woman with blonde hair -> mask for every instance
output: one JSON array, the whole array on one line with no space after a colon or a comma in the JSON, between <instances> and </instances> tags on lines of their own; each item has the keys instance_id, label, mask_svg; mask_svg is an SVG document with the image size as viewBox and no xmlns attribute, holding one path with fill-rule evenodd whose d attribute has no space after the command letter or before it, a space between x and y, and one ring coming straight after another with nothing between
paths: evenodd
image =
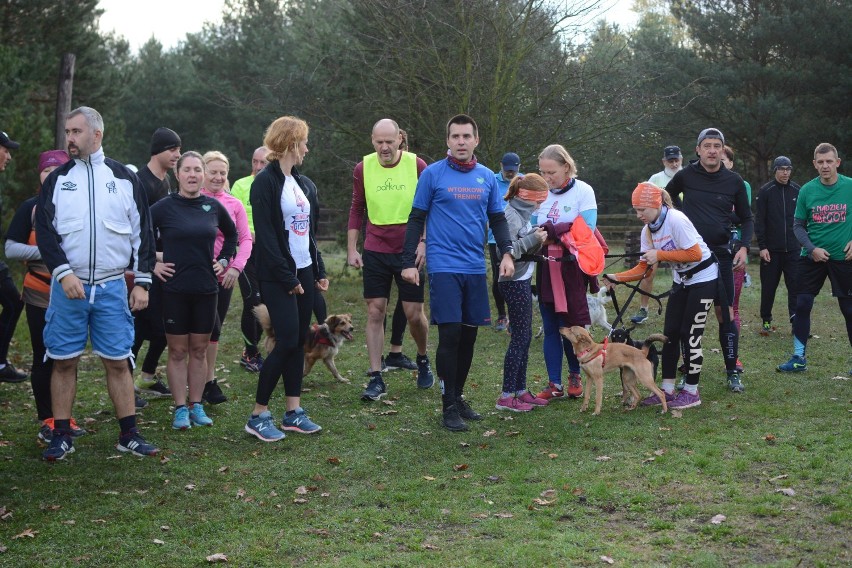
<instances>
[{"instance_id":1,"label":"woman with blonde hair","mask_svg":"<svg viewBox=\"0 0 852 568\"><path fill-rule=\"evenodd\" d=\"M268 355L260 371L254 409L245 427L245 431L265 442L278 441L286 436L275 425L267 406L280 377L284 380L286 410L280 425L283 430L306 434L318 433L322 428L310 419L300 403L304 362L303 347L310 323L315 289L326 290L328 286L315 240L311 213L317 209L316 190L312 183L297 170L308 152L308 125L303 120L285 115L272 122L264 136L264 146L269 149L268 164L253 180L250 197L255 231L255 252L261 296L268 310L276 340L275 348Z\"/></svg>"},{"instance_id":2,"label":"woman with blonde hair","mask_svg":"<svg viewBox=\"0 0 852 568\"><path fill-rule=\"evenodd\" d=\"M211 404L219 404L227 401L227 397L223 394L215 379L215 368L222 326L228 311L233 289L245 267L252 250L252 239L245 208L240 200L228 192L228 184L229 162L227 157L219 151L209 151L202 156L205 167L204 185L200 193L218 201L224 206L236 227L238 235L238 251L224 272L218 275L218 288L216 318L207 351L207 375L202 399ZM221 251L224 241L224 234L218 231L214 247L214 258Z\"/></svg>"},{"instance_id":3,"label":"woman with blonde hair","mask_svg":"<svg viewBox=\"0 0 852 568\"><path fill-rule=\"evenodd\" d=\"M548 401L534 396L527 390L526 379L529 348L532 336L532 305L531 280L535 264L523 257L538 251L547 237L546 229L534 228L530 222L531 216L548 195L548 185L542 177L536 174L529 174L523 177L514 177L504 198L507 204L504 212L512 241L515 270L512 277L500 276L498 285L506 303L511 323L511 338L504 359L502 392L496 403L496 409L518 412L530 411L536 406L548 405Z\"/></svg>"},{"instance_id":4,"label":"woman with blonde hair","mask_svg":"<svg viewBox=\"0 0 852 568\"><path fill-rule=\"evenodd\" d=\"M546 199L537 210L535 222L545 229L548 235L547 255L558 260L540 263L537 275L540 309L544 334L543 349L548 376L548 386L538 394L538 398L561 400L580 397L583 393L579 362L569 341L560 335L559 327L584 326L591 324L585 292L591 287L593 292L597 292L597 281L582 272L577 262L568 261L569 251L561 244L560 237L571 230L574 222L584 222L592 232L596 229L597 205L593 187L577 178L577 167L573 159L563 146L555 144L545 147L539 156L539 170L550 189ZM569 366L569 384L567 389L563 389L561 374L563 352Z\"/></svg>"}]
</instances>

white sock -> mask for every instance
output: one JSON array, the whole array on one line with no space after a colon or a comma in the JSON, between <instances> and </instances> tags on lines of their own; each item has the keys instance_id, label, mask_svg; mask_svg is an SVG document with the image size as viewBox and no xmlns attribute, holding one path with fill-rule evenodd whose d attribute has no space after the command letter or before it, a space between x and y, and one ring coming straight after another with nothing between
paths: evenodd
<instances>
[{"instance_id":1,"label":"white sock","mask_svg":"<svg viewBox=\"0 0 852 568\"><path fill-rule=\"evenodd\" d=\"M506 392L502 392L501 394L501 398L508 398L514 395L511 393Z\"/></svg>"},{"instance_id":2,"label":"white sock","mask_svg":"<svg viewBox=\"0 0 852 568\"><path fill-rule=\"evenodd\" d=\"M675 389L675 379L663 379L662 382L661 389L665 392L669 394L673 394Z\"/></svg>"},{"instance_id":3,"label":"white sock","mask_svg":"<svg viewBox=\"0 0 852 568\"><path fill-rule=\"evenodd\" d=\"M696 395L698 394L698 385L694 385L686 384L684 386L684 390L691 394Z\"/></svg>"}]
</instances>

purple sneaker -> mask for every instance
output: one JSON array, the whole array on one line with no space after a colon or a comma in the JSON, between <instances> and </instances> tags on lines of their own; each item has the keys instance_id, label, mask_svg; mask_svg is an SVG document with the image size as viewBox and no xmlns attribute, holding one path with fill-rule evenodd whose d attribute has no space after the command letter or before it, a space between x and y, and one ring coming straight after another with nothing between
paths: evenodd
<instances>
[{"instance_id":1,"label":"purple sneaker","mask_svg":"<svg viewBox=\"0 0 852 568\"><path fill-rule=\"evenodd\" d=\"M533 406L545 406L549 404L549 401L545 399L537 397L527 390L517 397L520 401Z\"/></svg>"},{"instance_id":2,"label":"purple sneaker","mask_svg":"<svg viewBox=\"0 0 852 568\"><path fill-rule=\"evenodd\" d=\"M651 406L658 406L662 404L661 400L659 398L657 394L652 394L651 396L647 397L640 402L640 406L646 407ZM675 400L676 396L674 393L670 393L663 391L667 405L671 405L671 403Z\"/></svg>"},{"instance_id":3,"label":"purple sneaker","mask_svg":"<svg viewBox=\"0 0 852 568\"><path fill-rule=\"evenodd\" d=\"M698 393L694 394L689 393L688 391L684 389L678 393L672 402L668 404L669 409L683 409L695 407L701 405L700 395Z\"/></svg>"}]
</instances>

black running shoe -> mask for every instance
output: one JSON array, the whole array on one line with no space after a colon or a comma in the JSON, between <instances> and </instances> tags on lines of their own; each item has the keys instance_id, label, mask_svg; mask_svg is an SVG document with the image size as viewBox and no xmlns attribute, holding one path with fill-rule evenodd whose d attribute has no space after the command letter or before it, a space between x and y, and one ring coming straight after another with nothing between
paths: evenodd
<instances>
[{"instance_id":1,"label":"black running shoe","mask_svg":"<svg viewBox=\"0 0 852 568\"><path fill-rule=\"evenodd\" d=\"M444 427L451 431L457 432L462 431L467 431L469 428L465 422L461 418L458 410L455 405L452 405L443 411L442 423Z\"/></svg>"},{"instance_id":2,"label":"black running shoe","mask_svg":"<svg viewBox=\"0 0 852 568\"><path fill-rule=\"evenodd\" d=\"M216 379L206 383L204 389L202 396L202 399L212 405L223 403L228 400L217 383Z\"/></svg>"},{"instance_id":3,"label":"black running shoe","mask_svg":"<svg viewBox=\"0 0 852 568\"><path fill-rule=\"evenodd\" d=\"M119 436L119 441L115 448L122 452L129 452L134 455L142 457L147 456L154 456L159 453L159 449L145 440L136 428L133 428L128 434Z\"/></svg>"},{"instance_id":4,"label":"black running shoe","mask_svg":"<svg viewBox=\"0 0 852 568\"><path fill-rule=\"evenodd\" d=\"M427 355L422 357L418 355L417 358L417 384L418 388L425 389L431 388L434 384L434 377L429 360Z\"/></svg>"},{"instance_id":5,"label":"black running shoe","mask_svg":"<svg viewBox=\"0 0 852 568\"><path fill-rule=\"evenodd\" d=\"M138 395L135 395L135 407L136 409L140 409L144 408L148 405L148 401Z\"/></svg>"},{"instance_id":6,"label":"black running shoe","mask_svg":"<svg viewBox=\"0 0 852 568\"><path fill-rule=\"evenodd\" d=\"M402 353L397 353L391 352L384 359L383 364L384 370L418 370L417 365L412 360Z\"/></svg>"},{"instance_id":7,"label":"black running shoe","mask_svg":"<svg viewBox=\"0 0 852 568\"><path fill-rule=\"evenodd\" d=\"M0 382L17 383L23 382L28 378L28 374L17 370L11 363L7 363L0 371Z\"/></svg>"},{"instance_id":8,"label":"black running shoe","mask_svg":"<svg viewBox=\"0 0 852 568\"><path fill-rule=\"evenodd\" d=\"M456 406L460 417L466 420L470 420L477 421L482 420L482 416L471 408L471 406L461 397L456 398Z\"/></svg>"},{"instance_id":9,"label":"black running shoe","mask_svg":"<svg viewBox=\"0 0 852 568\"><path fill-rule=\"evenodd\" d=\"M50 462L61 460L65 458L65 456L74 452L72 437L70 431L64 430L54 429L48 448L43 453L43 459Z\"/></svg>"}]
</instances>

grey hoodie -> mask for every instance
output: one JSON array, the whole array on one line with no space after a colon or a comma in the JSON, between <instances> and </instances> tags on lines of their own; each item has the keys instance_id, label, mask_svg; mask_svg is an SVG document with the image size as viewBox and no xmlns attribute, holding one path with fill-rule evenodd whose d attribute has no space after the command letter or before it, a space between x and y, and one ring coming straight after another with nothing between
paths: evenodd
<instances>
[{"instance_id":1,"label":"grey hoodie","mask_svg":"<svg viewBox=\"0 0 852 568\"><path fill-rule=\"evenodd\" d=\"M519 260L522 255L536 253L542 245L534 233L534 229L530 223L530 217L538 209L539 204L524 201L516 197L508 201L504 212L514 250L515 267L514 276L510 278L499 276L499 281L517 281L531 278L532 273L524 278L532 261L523 261Z\"/></svg>"}]
</instances>

